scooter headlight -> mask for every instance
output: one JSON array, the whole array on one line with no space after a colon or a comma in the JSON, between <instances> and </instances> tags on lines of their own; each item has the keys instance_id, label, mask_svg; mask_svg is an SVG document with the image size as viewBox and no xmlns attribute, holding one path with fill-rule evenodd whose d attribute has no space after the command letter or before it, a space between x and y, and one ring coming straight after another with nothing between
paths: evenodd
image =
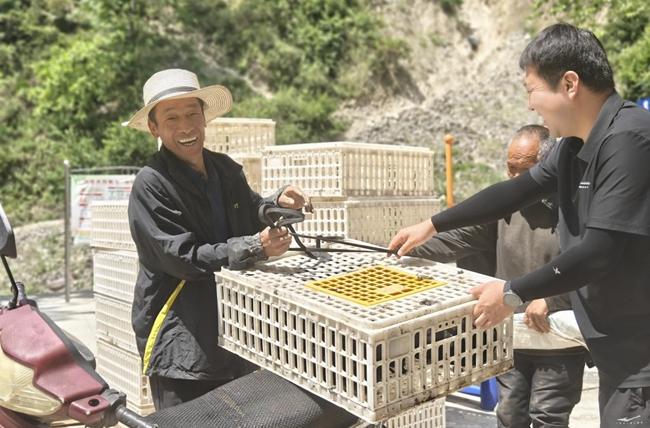
<instances>
[{"instance_id":1,"label":"scooter headlight","mask_svg":"<svg viewBox=\"0 0 650 428\"><path fill-rule=\"evenodd\" d=\"M44 392L33 386L34 373L33 369L22 365L9 357L5 354L0 345L0 406L14 411L33 416L45 416L53 414L62 407L62 403Z\"/></svg>"}]
</instances>

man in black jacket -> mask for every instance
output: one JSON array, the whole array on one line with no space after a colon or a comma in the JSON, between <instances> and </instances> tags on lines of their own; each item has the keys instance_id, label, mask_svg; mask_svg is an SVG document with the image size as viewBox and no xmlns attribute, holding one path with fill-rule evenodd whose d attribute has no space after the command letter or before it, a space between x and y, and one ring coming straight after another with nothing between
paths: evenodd
<instances>
[{"instance_id":1,"label":"man in black jacket","mask_svg":"<svg viewBox=\"0 0 650 428\"><path fill-rule=\"evenodd\" d=\"M586 352L585 348L577 344L559 343L552 349L533 348L528 342L520 348L515 339L514 369L497 378L499 389L499 404L496 412L499 427L510 428L537 427L541 426L568 427L572 409L580 401ZM506 280L520 276L547 263L560 253L559 240L555 230L558 220L556 207L548 201L544 200L533 204L497 222L455 229L440 233L413 250L408 254L443 262L447 262L478 253L490 253L495 256L496 268L490 275ZM538 125L527 125L517 131L508 148L507 167L509 177L514 178L527 171L547 154L554 142L546 128ZM550 331L547 315L552 312L571 309L568 295L533 300L515 311L524 314L524 322L531 328L541 333L546 333Z\"/></svg>"},{"instance_id":2,"label":"man in black jacket","mask_svg":"<svg viewBox=\"0 0 650 428\"><path fill-rule=\"evenodd\" d=\"M491 186L459 204L419 224L402 229L389 244L389 248L405 254L438 232L472 224L486 223L502 217L548 194L557 194L561 214L558 229L562 253L547 264L527 274L508 281L493 281L474 288L471 293L479 300L474 310L475 326L486 329L502 321L523 301L570 292L572 306L579 326L599 373L599 404L602 427L633 426L637 428L650 426L650 246L650 113L634 103L622 99L616 92L612 70L603 47L592 32L565 24L555 24L545 29L529 43L520 58L530 108L541 116L553 135L563 137L546 159L518 177Z\"/></svg>"},{"instance_id":3,"label":"man in black jacket","mask_svg":"<svg viewBox=\"0 0 650 428\"><path fill-rule=\"evenodd\" d=\"M187 401L253 370L252 364L218 347L217 300L214 272L223 267L242 269L260 260L285 253L292 241L285 228L266 229L259 219L260 209L267 204L277 204L286 208L302 209L307 200L299 189L289 186L266 199L251 190L240 166L225 154L211 152L203 148L206 123L230 110L232 99L228 89L218 85L200 88L196 75L186 70L172 69L155 73L145 84L143 90L144 106L125 125L151 134L163 145L136 177L130 197L128 212L132 236L137 248L140 266L133 303L132 322L139 351L143 360L143 373L149 376L155 407L160 409Z\"/></svg>"}]
</instances>

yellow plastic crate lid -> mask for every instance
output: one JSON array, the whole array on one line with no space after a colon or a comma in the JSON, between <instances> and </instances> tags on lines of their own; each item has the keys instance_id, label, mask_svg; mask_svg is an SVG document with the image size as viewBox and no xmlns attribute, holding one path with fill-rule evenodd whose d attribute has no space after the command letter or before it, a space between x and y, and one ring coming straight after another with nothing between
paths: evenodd
<instances>
[{"instance_id":1,"label":"yellow plastic crate lid","mask_svg":"<svg viewBox=\"0 0 650 428\"><path fill-rule=\"evenodd\" d=\"M314 281L310 281L305 284L310 289L341 298L348 301L367 307L373 306L444 285L446 282L408 273L388 266L374 266L352 272Z\"/></svg>"}]
</instances>

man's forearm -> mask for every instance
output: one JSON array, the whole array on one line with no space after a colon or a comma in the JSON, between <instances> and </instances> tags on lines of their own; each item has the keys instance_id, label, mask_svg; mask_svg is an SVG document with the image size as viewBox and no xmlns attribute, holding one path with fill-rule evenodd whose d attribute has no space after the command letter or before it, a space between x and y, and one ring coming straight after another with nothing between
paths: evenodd
<instances>
[{"instance_id":1,"label":"man's forearm","mask_svg":"<svg viewBox=\"0 0 650 428\"><path fill-rule=\"evenodd\" d=\"M496 228L496 224L471 226L439 233L423 244L413 249L408 255L445 263L452 262L465 257L488 251L494 252L497 238Z\"/></svg>"},{"instance_id":2,"label":"man's forearm","mask_svg":"<svg viewBox=\"0 0 650 428\"><path fill-rule=\"evenodd\" d=\"M622 256L624 247L629 235L618 232L598 229L587 229L584 237L580 244L562 253L550 262L539 269L511 281L511 289L525 301L562 294L579 288L599 278L605 274L617 264Z\"/></svg>"},{"instance_id":3,"label":"man's forearm","mask_svg":"<svg viewBox=\"0 0 650 428\"><path fill-rule=\"evenodd\" d=\"M435 228L439 232L455 229L460 227L494 222L543 197L546 193L542 187L526 172L518 177L495 184L485 189L453 207L433 216L431 220Z\"/></svg>"}]
</instances>

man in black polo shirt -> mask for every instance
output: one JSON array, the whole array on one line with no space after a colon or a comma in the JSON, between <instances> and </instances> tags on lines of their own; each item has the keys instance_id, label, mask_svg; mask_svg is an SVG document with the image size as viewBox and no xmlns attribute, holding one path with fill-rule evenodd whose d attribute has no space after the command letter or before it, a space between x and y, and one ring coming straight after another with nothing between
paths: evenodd
<instances>
[{"instance_id":1,"label":"man in black polo shirt","mask_svg":"<svg viewBox=\"0 0 650 428\"><path fill-rule=\"evenodd\" d=\"M544 161L518 177L492 186L460 204L421 223L401 230L388 246L404 255L439 231L492 221L516 210L545 195L557 193L560 204L560 223L558 228L562 253L543 267L511 281L493 281L475 288L472 292L479 300L474 311L476 326L485 328L495 325L511 314L521 302L571 291L572 304L579 324L599 371L600 381L599 401L602 427L650 427L650 113L623 99L615 92L612 72L602 45L592 33L566 24L556 24L545 29L527 46L520 59L520 65L525 74L525 85L529 95L529 108L540 114L553 135L564 137Z\"/></svg>"}]
</instances>

